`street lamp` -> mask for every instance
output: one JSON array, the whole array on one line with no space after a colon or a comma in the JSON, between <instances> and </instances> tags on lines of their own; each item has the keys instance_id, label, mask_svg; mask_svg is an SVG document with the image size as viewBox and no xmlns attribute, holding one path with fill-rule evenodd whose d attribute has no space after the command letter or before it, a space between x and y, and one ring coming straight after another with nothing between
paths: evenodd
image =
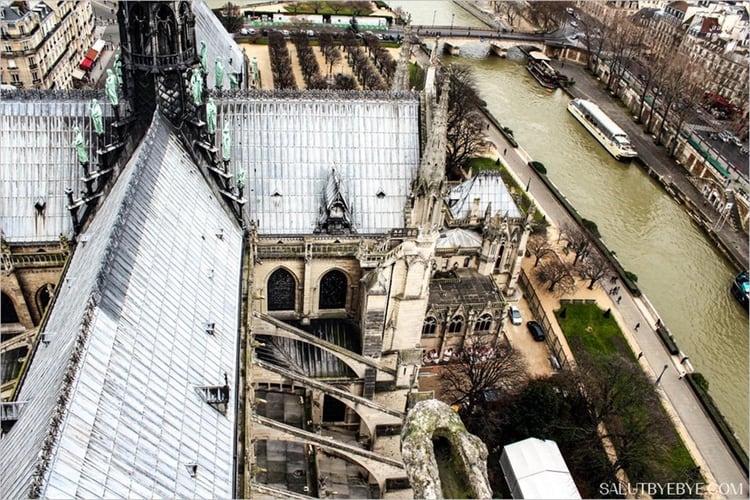
<instances>
[{"instance_id":1,"label":"street lamp","mask_svg":"<svg viewBox=\"0 0 750 500\"><path fill-rule=\"evenodd\" d=\"M454 22L455 13L452 13L451 22L450 30L450 34L452 37L452 33Z\"/></svg>"},{"instance_id":2,"label":"street lamp","mask_svg":"<svg viewBox=\"0 0 750 500\"><path fill-rule=\"evenodd\" d=\"M434 10L433 15L432 25L434 29L436 17L436 10Z\"/></svg>"},{"instance_id":3,"label":"street lamp","mask_svg":"<svg viewBox=\"0 0 750 500\"><path fill-rule=\"evenodd\" d=\"M668 364L665 364L662 370L662 371L656 380L655 385L659 385L660 381L661 381L662 377L668 368Z\"/></svg>"}]
</instances>

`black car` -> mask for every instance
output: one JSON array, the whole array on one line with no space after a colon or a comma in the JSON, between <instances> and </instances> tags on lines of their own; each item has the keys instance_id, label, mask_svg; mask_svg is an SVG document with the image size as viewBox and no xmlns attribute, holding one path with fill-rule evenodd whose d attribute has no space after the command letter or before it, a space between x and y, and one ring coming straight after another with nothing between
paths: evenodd
<instances>
[{"instance_id":1,"label":"black car","mask_svg":"<svg viewBox=\"0 0 750 500\"><path fill-rule=\"evenodd\" d=\"M540 324L535 321L527 321L527 327L535 341L545 341L545 333Z\"/></svg>"}]
</instances>

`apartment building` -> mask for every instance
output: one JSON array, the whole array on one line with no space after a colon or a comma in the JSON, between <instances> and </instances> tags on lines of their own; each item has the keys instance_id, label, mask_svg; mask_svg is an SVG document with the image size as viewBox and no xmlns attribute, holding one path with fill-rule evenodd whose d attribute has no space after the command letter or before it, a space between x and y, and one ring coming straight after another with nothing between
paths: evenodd
<instances>
[{"instance_id":1,"label":"apartment building","mask_svg":"<svg viewBox=\"0 0 750 500\"><path fill-rule=\"evenodd\" d=\"M0 29L2 42L0 46L0 72L2 83L12 85L20 88L67 89L73 87L72 71L80 63L93 40L94 21L92 7L90 1L15 1L8 3L0 3Z\"/></svg>"}]
</instances>

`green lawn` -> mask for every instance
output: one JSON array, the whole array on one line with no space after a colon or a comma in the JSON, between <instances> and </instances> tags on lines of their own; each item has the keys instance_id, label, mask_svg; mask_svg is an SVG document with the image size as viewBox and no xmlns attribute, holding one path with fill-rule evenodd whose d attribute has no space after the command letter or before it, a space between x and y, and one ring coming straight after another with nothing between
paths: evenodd
<instances>
[{"instance_id":1,"label":"green lawn","mask_svg":"<svg viewBox=\"0 0 750 500\"><path fill-rule=\"evenodd\" d=\"M629 359L635 360L634 354L626 342L618 325L613 317L605 318L602 310L594 304L564 304L565 314L564 318L560 316L562 310L556 312L557 319L568 340L572 344L578 343L573 339L578 339L588 352L592 354L611 355L618 354Z\"/></svg>"},{"instance_id":2,"label":"green lawn","mask_svg":"<svg viewBox=\"0 0 750 500\"><path fill-rule=\"evenodd\" d=\"M578 303L574 304L567 303L555 312L557 320L567 339L574 356L581 355L585 352L594 357L618 355L635 363L636 358L613 317L605 318L604 311L595 304ZM656 446L648 452L653 455L649 461L639 464L640 468L627 471L632 482L643 482L696 481L696 477L690 477L690 471L697 469L694 461L670 421L665 432L663 446ZM629 416L607 424L628 426L632 417L639 415L649 415L655 423L659 419L669 419L664 408L661 404L650 405L642 404L636 408L632 408Z\"/></svg>"}]
</instances>

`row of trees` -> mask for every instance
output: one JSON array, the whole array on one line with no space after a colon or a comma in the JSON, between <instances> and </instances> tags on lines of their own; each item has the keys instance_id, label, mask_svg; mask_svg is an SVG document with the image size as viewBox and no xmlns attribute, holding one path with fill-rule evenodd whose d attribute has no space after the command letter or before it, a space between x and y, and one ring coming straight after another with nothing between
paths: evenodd
<instances>
[{"instance_id":1,"label":"row of trees","mask_svg":"<svg viewBox=\"0 0 750 500\"><path fill-rule=\"evenodd\" d=\"M606 63L610 68L606 86L615 95L620 95L623 87L620 83L627 78L629 85L639 92L639 105L637 116L647 132L655 135L661 143L667 126L670 122L674 129L667 146L673 155L677 146L677 137L688 119L693 116L712 80L703 64L691 58L676 45L667 49L657 46L659 42L653 39L653 28L639 22L637 18L613 17L599 20L585 16L579 21L589 55L587 66L593 71L596 64Z\"/></svg>"},{"instance_id":2,"label":"row of trees","mask_svg":"<svg viewBox=\"0 0 750 500\"><path fill-rule=\"evenodd\" d=\"M392 57L390 52L380 44L379 38L371 34L365 35L365 41L368 53L372 58L375 65L385 78L387 85L390 85L395 74L397 66L397 61Z\"/></svg>"},{"instance_id":3,"label":"row of trees","mask_svg":"<svg viewBox=\"0 0 750 500\"><path fill-rule=\"evenodd\" d=\"M301 31L297 31L292 34L292 41L295 46L301 71L307 88L312 89L324 89L328 87L327 81L321 75L317 59L309 43L309 38L305 32Z\"/></svg>"},{"instance_id":4,"label":"row of trees","mask_svg":"<svg viewBox=\"0 0 750 500\"><path fill-rule=\"evenodd\" d=\"M387 86L380 73L373 65L359 45L358 41L352 32L346 32L343 37L343 46L348 56L348 60L354 74L357 78L362 88L372 90L387 90Z\"/></svg>"},{"instance_id":5,"label":"row of trees","mask_svg":"<svg viewBox=\"0 0 750 500\"><path fill-rule=\"evenodd\" d=\"M297 87L294 75L292 69L292 61L284 37L280 31L273 31L268 34L270 64L275 88L280 89L296 89Z\"/></svg>"},{"instance_id":6,"label":"row of trees","mask_svg":"<svg viewBox=\"0 0 750 500\"><path fill-rule=\"evenodd\" d=\"M527 243L527 251L535 257L534 270L534 275L540 283L549 283L548 291L555 292L559 295L574 293L576 286L575 272L583 279L590 281L587 288L592 289L597 282L608 276L611 272L609 263L597 250L592 247L590 239L578 227L566 225L561 229L560 239L567 241L566 249L574 254L574 259L572 263L565 260L557 252L545 233L532 234Z\"/></svg>"}]
</instances>

